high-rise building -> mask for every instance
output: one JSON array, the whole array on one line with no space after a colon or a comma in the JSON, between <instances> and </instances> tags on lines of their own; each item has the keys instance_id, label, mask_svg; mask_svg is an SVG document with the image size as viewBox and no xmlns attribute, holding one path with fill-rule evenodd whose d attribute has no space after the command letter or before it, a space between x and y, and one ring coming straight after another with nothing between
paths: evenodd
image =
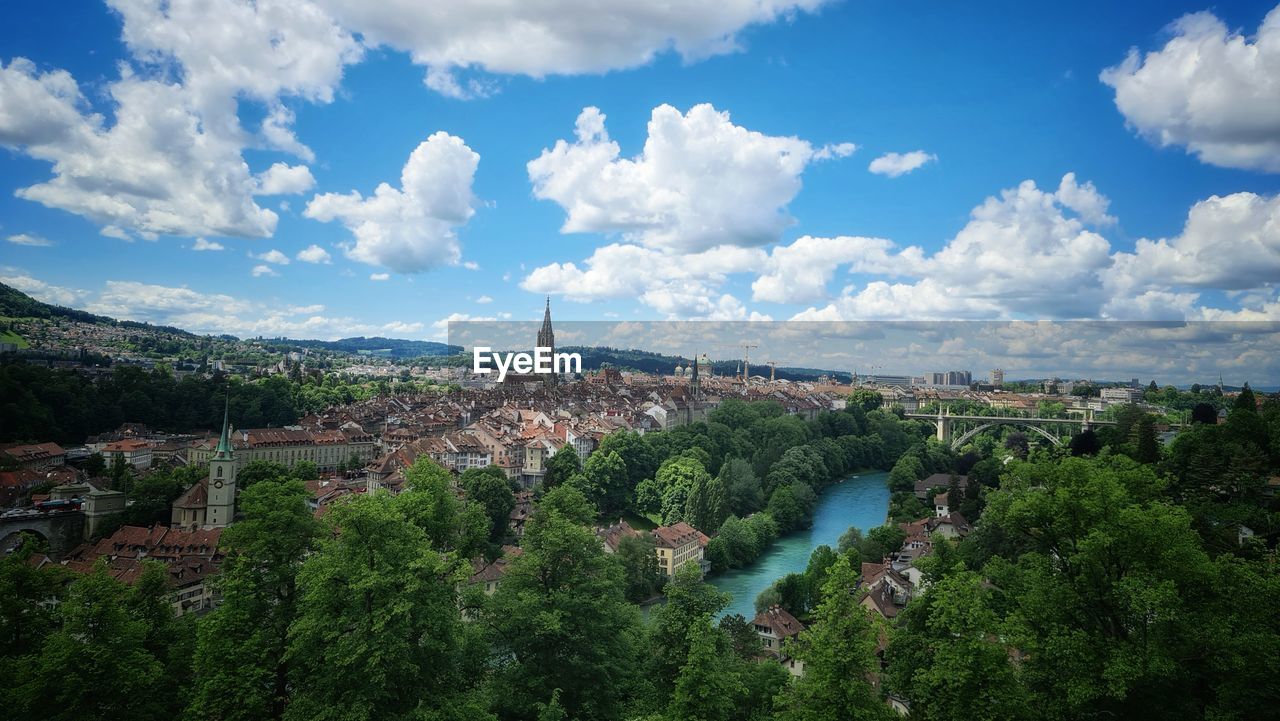
<instances>
[{"instance_id":1,"label":"high-rise building","mask_svg":"<svg viewBox=\"0 0 1280 721\"><path fill-rule=\"evenodd\" d=\"M1004 371L1000 368L990 370L990 377L991 383L994 387L999 388L1003 386L1004 380Z\"/></svg>"}]
</instances>

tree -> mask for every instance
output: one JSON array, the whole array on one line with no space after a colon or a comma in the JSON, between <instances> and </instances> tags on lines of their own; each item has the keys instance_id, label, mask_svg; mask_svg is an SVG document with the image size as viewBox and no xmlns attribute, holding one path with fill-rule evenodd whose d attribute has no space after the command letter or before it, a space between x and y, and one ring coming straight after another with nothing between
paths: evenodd
<instances>
[{"instance_id":1,"label":"tree","mask_svg":"<svg viewBox=\"0 0 1280 721\"><path fill-rule=\"evenodd\" d=\"M1091 428L1075 435L1070 440L1069 447L1072 455L1079 456L1092 456L1101 451L1101 443L1096 433Z\"/></svg>"},{"instance_id":2,"label":"tree","mask_svg":"<svg viewBox=\"0 0 1280 721\"><path fill-rule=\"evenodd\" d=\"M288 468L280 463L263 460L254 460L244 465L236 474L236 478L239 489L244 490L261 481L268 480L276 480L292 476Z\"/></svg>"},{"instance_id":3,"label":"tree","mask_svg":"<svg viewBox=\"0 0 1280 721\"><path fill-rule=\"evenodd\" d=\"M480 469L472 468L461 473L460 483L467 493L468 500L475 502L482 508L490 522L489 539L495 541L499 540L506 535L511 512L516 502L510 483L503 471L494 465Z\"/></svg>"},{"instance_id":4,"label":"tree","mask_svg":"<svg viewBox=\"0 0 1280 721\"><path fill-rule=\"evenodd\" d=\"M426 456L420 456L405 472L408 489L394 497L394 503L402 514L425 532L431 547L440 553L452 553L462 558L472 558L483 554L488 545L491 523L484 507L473 501L460 501L452 490L450 473Z\"/></svg>"},{"instance_id":5,"label":"tree","mask_svg":"<svg viewBox=\"0 0 1280 721\"><path fill-rule=\"evenodd\" d=\"M298 574L299 599L297 616L289 629L288 663L294 696L285 713L285 719L348 719L401 718L448 709L453 717L466 718L466 708L479 712L468 692L472 670L468 667L454 587L462 577L451 563L433 549L425 532L403 514L388 494L373 494L334 504L324 519L334 534L321 542L316 553L307 558Z\"/></svg>"},{"instance_id":6,"label":"tree","mask_svg":"<svg viewBox=\"0 0 1280 721\"><path fill-rule=\"evenodd\" d=\"M899 617L899 632L893 635L886 653L889 670L887 681L894 691L911 701L912 713L927 719L984 720L1031 718L1030 696L1018 679L1005 644L1000 641L1001 620L990 601L991 592L980 575L971 571L962 571L944 577L924 596L911 602Z\"/></svg>"},{"instance_id":7,"label":"tree","mask_svg":"<svg viewBox=\"0 0 1280 721\"><path fill-rule=\"evenodd\" d=\"M624 700L629 696L638 659L641 622L638 609L626 601L621 563L606 554L593 533L545 502L552 494L572 490L562 486L551 490L530 521L522 541L524 552L512 562L483 617L492 630L495 658L503 661L495 676L492 697L501 717L530 717L553 688L560 691L558 702L567 717L588 721L618 718Z\"/></svg>"},{"instance_id":8,"label":"tree","mask_svg":"<svg viewBox=\"0 0 1280 721\"><path fill-rule=\"evenodd\" d=\"M1134 424L1132 441L1134 448L1134 458L1142 463L1154 463L1160 459L1160 449L1155 430L1155 418L1149 414L1145 414Z\"/></svg>"},{"instance_id":9,"label":"tree","mask_svg":"<svg viewBox=\"0 0 1280 721\"><path fill-rule=\"evenodd\" d=\"M38 551L34 535L25 534L16 549L0 558L0 659L10 659L16 662L21 657L36 650L47 635L57 627L58 618L54 607L47 603L48 599L56 597L66 581L68 573L62 566L53 564L38 568L31 561Z\"/></svg>"},{"instance_id":10,"label":"tree","mask_svg":"<svg viewBox=\"0 0 1280 721\"><path fill-rule=\"evenodd\" d=\"M544 489L549 489L561 484L574 475L582 471L582 466L579 456L570 446L566 445L550 457L546 465L546 473L542 481Z\"/></svg>"},{"instance_id":11,"label":"tree","mask_svg":"<svg viewBox=\"0 0 1280 721\"><path fill-rule=\"evenodd\" d=\"M195 685L187 716L192 719L215 719L231 721L282 717L292 696L290 681L292 665L287 659L290 627L297 616L299 588L297 579L305 556L315 549L324 530L307 505L308 494L303 483L292 479L260 482L240 493L239 506L245 518L223 531L222 541L227 555L214 582L224 601L199 622L194 664Z\"/></svg>"},{"instance_id":12,"label":"tree","mask_svg":"<svg viewBox=\"0 0 1280 721\"><path fill-rule=\"evenodd\" d=\"M683 520L690 490L699 483L705 483L708 474L701 462L690 457L682 456L667 460L662 466L655 477L655 483L661 494L662 502L661 508L663 524L670 525Z\"/></svg>"},{"instance_id":13,"label":"tree","mask_svg":"<svg viewBox=\"0 0 1280 721\"><path fill-rule=\"evenodd\" d=\"M293 478L304 481L313 480L319 478L319 473L317 465L313 462L308 460L301 460L294 463L288 474Z\"/></svg>"},{"instance_id":14,"label":"tree","mask_svg":"<svg viewBox=\"0 0 1280 721\"><path fill-rule=\"evenodd\" d=\"M816 621L786 648L786 652L804 662L806 673L782 693L779 718L788 721L827 721L893 718L893 713L879 698L867 679L879 667L875 652L877 641L876 632L867 611L861 607L853 591L858 575L844 556L830 567L822 601L816 612Z\"/></svg>"},{"instance_id":15,"label":"tree","mask_svg":"<svg viewBox=\"0 0 1280 721\"><path fill-rule=\"evenodd\" d=\"M696 564L686 564L678 569L674 577L665 587L666 603L653 608L650 615L651 620L649 628L651 677L661 689L670 689L690 652L688 629L701 618L715 616L728 602L728 596L703 580Z\"/></svg>"},{"instance_id":16,"label":"tree","mask_svg":"<svg viewBox=\"0 0 1280 721\"><path fill-rule=\"evenodd\" d=\"M127 587L109 575L105 562L100 562L88 573L71 584L57 611L61 626L46 637L39 651L18 669L19 677L10 681L4 693L7 711L14 719L47 719L55 721L168 718L165 699L173 691L158 659L146 649L147 634L146 621L134 615Z\"/></svg>"},{"instance_id":17,"label":"tree","mask_svg":"<svg viewBox=\"0 0 1280 721\"><path fill-rule=\"evenodd\" d=\"M878 409L883 405L883 398L878 392L864 389L855 390L849 397L848 404L860 407L863 411L868 412Z\"/></svg>"},{"instance_id":18,"label":"tree","mask_svg":"<svg viewBox=\"0 0 1280 721\"><path fill-rule=\"evenodd\" d=\"M1206 403L1198 403L1192 408L1191 415L1191 422L1201 424L1216 424L1218 419L1217 412L1213 405Z\"/></svg>"},{"instance_id":19,"label":"tree","mask_svg":"<svg viewBox=\"0 0 1280 721\"><path fill-rule=\"evenodd\" d=\"M763 491L750 463L742 458L729 458L722 464L718 476L725 488L728 498L729 511L740 516L745 516L761 508L764 504Z\"/></svg>"},{"instance_id":20,"label":"tree","mask_svg":"<svg viewBox=\"0 0 1280 721\"><path fill-rule=\"evenodd\" d=\"M100 452L94 452L87 457L84 467L86 475L90 478L95 478L103 476L107 469L107 465L103 456Z\"/></svg>"},{"instance_id":21,"label":"tree","mask_svg":"<svg viewBox=\"0 0 1280 721\"><path fill-rule=\"evenodd\" d=\"M646 534L639 536L625 536L619 540L616 556L622 565L624 574L624 593L627 599L635 603L641 603L651 598L661 585L663 579L659 566L652 538Z\"/></svg>"},{"instance_id":22,"label":"tree","mask_svg":"<svg viewBox=\"0 0 1280 721\"><path fill-rule=\"evenodd\" d=\"M687 644L689 649L686 662L680 670L668 708L668 718L692 721L729 721L736 707L735 699L745 691L721 647L725 645L723 634L713 627L709 616L701 616L689 626Z\"/></svg>"},{"instance_id":23,"label":"tree","mask_svg":"<svg viewBox=\"0 0 1280 721\"><path fill-rule=\"evenodd\" d=\"M603 438L595 453L616 452L622 460L627 470L628 478L628 488L633 489L643 480L653 477L661 460L645 436L635 431L617 431Z\"/></svg>"},{"instance_id":24,"label":"tree","mask_svg":"<svg viewBox=\"0 0 1280 721\"><path fill-rule=\"evenodd\" d=\"M696 477L688 495L684 517L687 522L694 527L705 532L712 532L719 528L729 513L727 490L722 478L701 474Z\"/></svg>"},{"instance_id":25,"label":"tree","mask_svg":"<svg viewBox=\"0 0 1280 721\"><path fill-rule=\"evenodd\" d=\"M587 497L602 513L609 514L625 507L629 490L627 468L620 455L614 451L597 452L589 457L584 467L583 475L587 478L591 492Z\"/></svg>"}]
</instances>

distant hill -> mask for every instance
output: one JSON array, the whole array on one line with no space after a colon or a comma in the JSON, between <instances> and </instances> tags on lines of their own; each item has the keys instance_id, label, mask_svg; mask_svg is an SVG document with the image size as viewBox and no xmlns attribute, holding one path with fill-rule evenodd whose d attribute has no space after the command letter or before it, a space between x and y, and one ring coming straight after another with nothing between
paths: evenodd
<instances>
[{"instance_id":1,"label":"distant hill","mask_svg":"<svg viewBox=\"0 0 1280 721\"><path fill-rule=\"evenodd\" d=\"M632 349L625 350L607 347L568 347L556 349L561 352L577 352L581 354L584 370L597 370L602 367L636 370L656 374L671 374L677 365L687 365L691 359ZM815 380L820 376L827 375L847 384L851 378L850 373L811 368L785 367L776 368L775 377L780 380L805 381ZM734 376L740 369L740 362L735 360L717 360L712 362L713 373L718 376ZM768 377L771 369L767 364L752 364L751 375Z\"/></svg>"},{"instance_id":2,"label":"distant hill","mask_svg":"<svg viewBox=\"0 0 1280 721\"><path fill-rule=\"evenodd\" d=\"M444 356L460 353L464 350L459 346L454 346L432 341L409 340L378 337L352 337L335 341L282 339L267 340L268 343L276 341L290 346L374 356L397 359L405 359L432 356Z\"/></svg>"},{"instance_id":3,"label":"distant hill","mask_svg":"<svg viewBox=\"0 0 1280 721\"><path fill-rule=\"evenodd\" d=\"M161 326L133 321L116 319L62 306L41 302L20 291L0 282L0 317L13 318L31 318L54 319L61 318L84 323L110 325L128 328L148 329L186 336L195 335L185 330L170 326Z\"/></svg>"}]
</instances>

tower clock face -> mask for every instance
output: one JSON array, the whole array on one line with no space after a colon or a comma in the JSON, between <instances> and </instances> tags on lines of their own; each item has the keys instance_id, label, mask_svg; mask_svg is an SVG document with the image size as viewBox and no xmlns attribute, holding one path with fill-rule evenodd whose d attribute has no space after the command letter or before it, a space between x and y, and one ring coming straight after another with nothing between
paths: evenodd
<instances>
[{"instance_id":1,"label":"tower clock face","mask_svg":"<svg viewBox=\"0 0 1280 721\"><path fill-rule=\"evenodd\" d=\"M223 487L223 481L221 480L216 480L214 484L215 488L220 489Z\"/></svg>"}]
</instances>

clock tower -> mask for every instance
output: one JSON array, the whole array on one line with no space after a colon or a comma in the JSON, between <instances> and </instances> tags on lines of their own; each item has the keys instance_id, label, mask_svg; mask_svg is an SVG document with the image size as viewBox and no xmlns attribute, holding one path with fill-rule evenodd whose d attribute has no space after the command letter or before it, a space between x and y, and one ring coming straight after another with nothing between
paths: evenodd
<instances>
[{"instance_id":1,"label":"clock tower","mask_svg":"<svg viewBox=\"0 0 1280 721\"><path fill-rule=\"evenodd\" d=\"M236 485L236 464L230 437L228 409L224 409L224 422L219 442L210 461L207 502L204 527L209 528L225 527L231 523L234 513Z\"/></svg>"}]
</instances>

